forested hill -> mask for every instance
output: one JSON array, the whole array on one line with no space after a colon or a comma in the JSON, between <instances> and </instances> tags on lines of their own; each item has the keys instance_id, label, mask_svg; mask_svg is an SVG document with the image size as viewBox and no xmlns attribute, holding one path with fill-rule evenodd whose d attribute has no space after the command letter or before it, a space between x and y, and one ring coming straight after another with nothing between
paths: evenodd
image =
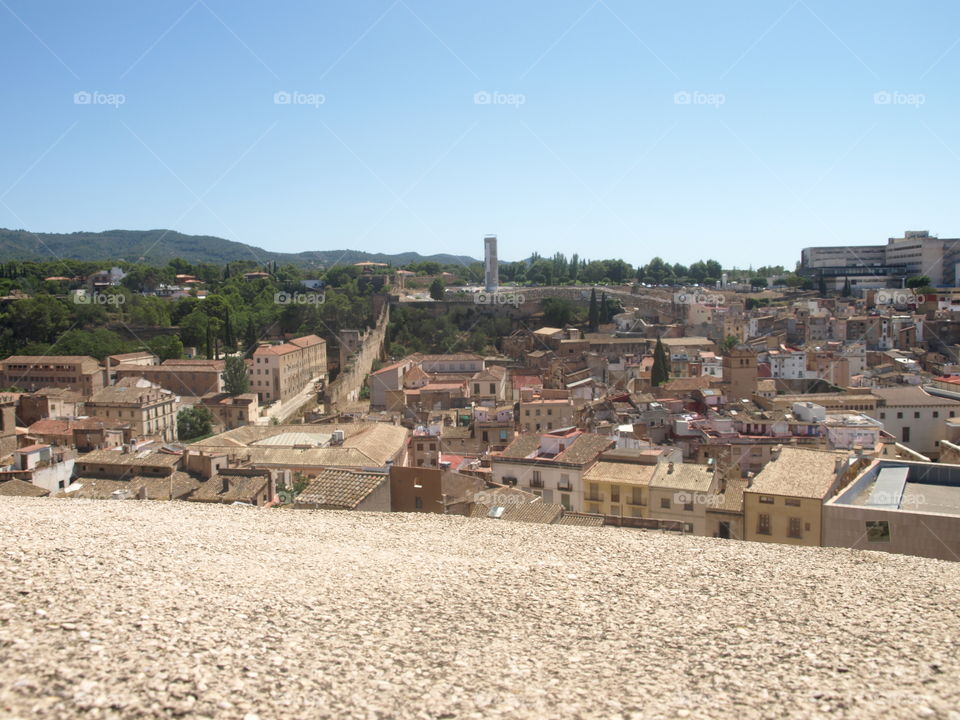
<instances>
[{"instance_id":1,"label":"forested hill","mask_svg":"<svg viewBox=\"0 0 960 720\"><path fill-rule=\"evenodd\" d=\"M263 248L217 237L188 235L168 230L111 230L102 232L36 233L23 230L0 229L0 261L70 259L91 261L106 260L123 260L164 266L173 258L180 257L192 263L210 263L223 264L231 261L252 260L260 264L271 262L311 267L353 264L360 261L381 262L396 266L426 261L448 264L462 262L468 264L478 261L470 257L441 254L425 256L412 252L393 254L364 252L359 250L316 250L297 253L274 252Z\"/></svg>"}]
</instances>

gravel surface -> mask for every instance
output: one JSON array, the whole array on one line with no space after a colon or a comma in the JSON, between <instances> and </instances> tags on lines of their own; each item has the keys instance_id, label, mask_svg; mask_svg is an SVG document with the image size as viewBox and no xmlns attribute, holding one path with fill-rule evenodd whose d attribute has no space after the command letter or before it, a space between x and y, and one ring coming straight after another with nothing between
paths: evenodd
<instances>
[{"instance_id":1,"label":"gravel surface","mask_svg":"<svg viewBox=\"0 0 960 720\"><path fill-rule=\"evenodd\" d=\"M613 528L559 527L425 515L270 510L182 503L1 498L0 508L0 716L7 717L348 717L352 718L643 717L960 717L960 563L856 551L799 548L664 535Z\"/></svg>"}]
</instances>

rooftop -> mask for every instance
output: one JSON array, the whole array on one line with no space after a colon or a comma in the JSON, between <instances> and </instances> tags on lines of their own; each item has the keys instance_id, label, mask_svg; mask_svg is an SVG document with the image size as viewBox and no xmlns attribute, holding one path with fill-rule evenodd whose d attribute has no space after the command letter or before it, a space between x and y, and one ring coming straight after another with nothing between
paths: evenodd
<instances>
[{"instance_id":1,"label":"rooftop","mask_svg":"<svg viewBox=\"0 0 960 720\"><path fill-rule=\"evenodd\" d=\"M779 457L770 460L757 475L747 491L752 493L818 499L823 499L828 495L836 480L838 470L837 463L849 458L849 453L822 451L802 448L784 447L779 450Z\"/></svg>"}]
</instances>

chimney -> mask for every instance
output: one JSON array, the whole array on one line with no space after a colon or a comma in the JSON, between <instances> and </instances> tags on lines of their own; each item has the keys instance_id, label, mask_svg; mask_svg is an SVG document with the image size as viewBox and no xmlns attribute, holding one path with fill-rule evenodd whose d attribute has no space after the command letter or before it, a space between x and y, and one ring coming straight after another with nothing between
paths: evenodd
<instances>
[{"instance_id":1,"label":"chimney","mask_svg":"<svg viewBox=\"0 0 960 720\"><path fill-rule=\"evenodd\" d=\"M673 473L674 469L674 464L672 461L668 463L668 474L669 474Z\"/></svg>"},{"instance_id":2,"label":"chimney","mask_svg":"<svg viewBox=\"0 0 960 720\"><path fill-rule=\"evenodd\" d=\"M771 461L775 461L779 458L783 445L781 444L776 445L771 451Z\"/></svg>"}]
</instances>

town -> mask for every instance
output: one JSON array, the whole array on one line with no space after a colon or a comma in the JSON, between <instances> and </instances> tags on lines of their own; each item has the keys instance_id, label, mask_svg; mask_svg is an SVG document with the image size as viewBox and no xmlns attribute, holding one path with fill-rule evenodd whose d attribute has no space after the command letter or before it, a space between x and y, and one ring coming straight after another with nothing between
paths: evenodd
<instances>
[{"instance_id":1,"label":"town","mask_svg":"<svg viewBox=\"0 0 960 720\"><path fill-rule=\"evenodd\" d=\"M921 231L909 231L881 245L805 248L795 269L725 270L714 260L684 267L656 257L644 265L557 257L500 263L496 235L483 238L484 264L445 267L433 262L402 267L367 261L306 271L272 264L193 265L179 260L161 268L123 262L107 267L79 263L47 276L54 263L10 263L2 267L7 356L0 362L0 494L77 499L242 504L274 512L337 510L463 515L481 521L587 526L789 545L852 548L960 561L960 243Z\"/></svg>"}]
</instances>

